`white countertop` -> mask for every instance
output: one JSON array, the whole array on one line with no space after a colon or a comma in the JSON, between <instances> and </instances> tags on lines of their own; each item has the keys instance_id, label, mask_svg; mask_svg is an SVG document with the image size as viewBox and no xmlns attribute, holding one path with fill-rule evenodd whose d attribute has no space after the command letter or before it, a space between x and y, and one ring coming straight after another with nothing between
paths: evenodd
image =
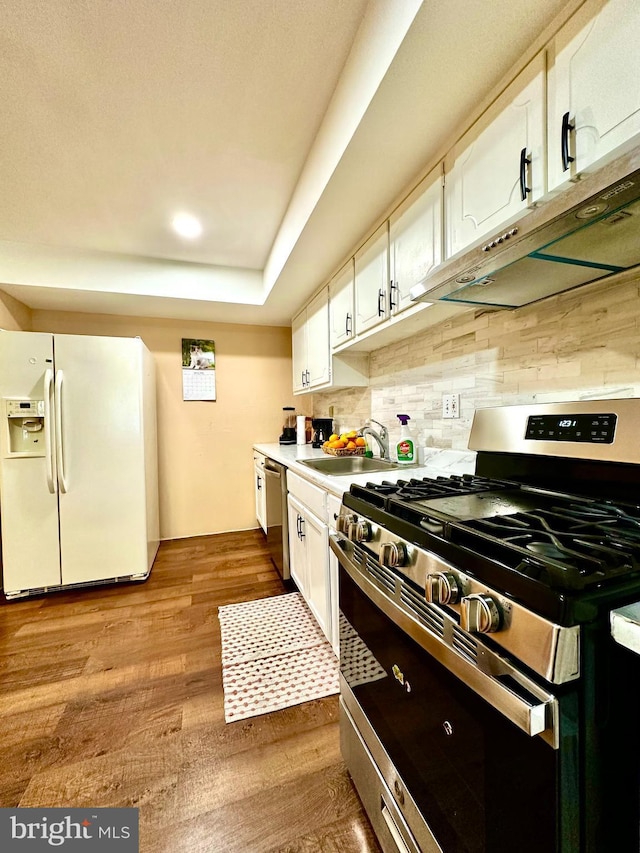
<instances>
[{"instance_id":1,"label":"white countertop","mask_svg":"<svg viewBox=\"0 0 640 853\"><path fill-rule=\"evenodd\" d=\"M475 451L458 451L433 448L427 448L429 456L425 466L409 465L378 472L369 472L357 475L351 474L337 476L324 474L303 464L302 459L329 458L320 448L313 448L311 444L301 445L281 445L277 443L253 445L255 450L284 465L292 471L340 498L353 482L362 486L368 482L396 481L399 479L432 477L455 474L474 473L476 456Z\"/></svg>"}]
</instances>

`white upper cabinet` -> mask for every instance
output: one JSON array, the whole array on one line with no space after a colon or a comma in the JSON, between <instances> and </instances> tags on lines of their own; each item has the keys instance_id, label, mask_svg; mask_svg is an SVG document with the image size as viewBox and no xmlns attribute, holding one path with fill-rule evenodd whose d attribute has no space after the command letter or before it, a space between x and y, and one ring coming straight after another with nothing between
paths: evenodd
<instances>
[{"instance_id":1,"label":"white upper cabinet","mask_svg":"<svg viewBox=\"0 0 640 853\"><path fill-rule=\"evenodd\" d=\"M636 0L588 0L553 39L549 53L548 100L548 189L555 189L577 174L597 165L602 165L615 154L637 143L640 136L640 3Z\"/></svg>"},{"instance_id":2,"label":"white upper cabinet","mask_svg":"<svg viewBox=\"0 0 640 853\"><path fill-rule=\"evenodd\" d=\"M546 70L545 55L542 51L506 89L493 105L460 140L445 158L445 250L447 258L468 247L518 218L546 192L545 136L545 94Z\"/></svg>"},{"instance_id":3,"label":"white upper cabinet","mask_svg":"<svg viewBox=\"0 0 640 853\"><path fill-rule=\"evenodd\" d=\"M306 307L292 320L292 354L293 376L293 392L305 390L307 386L306 378L307 364L307 339L306 316Z\"/></svg>"},{"instance_id":4,"label":"white upper cabinet","mask_svg":"<svg viewBox=\"0 0 640 853\"><path fill-rule=\"evenodd\" d=\"M329 284L330 318L330 339L332 348L338 347L352 339L354 335L354 262L352 258L333 279Z\"/></svg>"},{"instance_id":5,"label":"white upper cabinet","mask_svg":"<svg viewBox=\"0 0 640 853\"><path fill-rule=\"evenodd\" d=\"M329 320L328 289L324 288L322 292L309 303L307 310L307 336L308 382L311 388L328 383L331 377L331 365L329 349Z\"/></svg>"},{"instance_id":6,"label":"white upper cabinet","mask_svg":"<svg viewBox=\"0 0 640 853\"><path fill-rule=\"evenodd\" d=\"M329 323L328 288L325 287L292 322L293 392L305 391L320 386L329 384L331 377L329 343Z\"/></svg>"},{"instance_id":7,"label":"white upper cabinet","mask_svg":"<svg viewBox=\"0 0 640 853\"><path fill-rule=\"evenodd\" d=\"M388 316L389 270L389 245L388 222L379 227L355 255L355 312L356 316L355 331L357 335L383 322Z\"/></svg>"},{"instance_id":8,"label":"white upper cabinet","mask_svg":"<svg viewBox=\"0 0 640 853\"><path fill-rule=\"evenodd\" d=\"M414 304L410 298L410 289L424 279L442 261L443 225L443 187L442 170L438 169L427 176L392 215L389 221L390 270L389 311L392 317Z\"/></svg>"}]
</instances>

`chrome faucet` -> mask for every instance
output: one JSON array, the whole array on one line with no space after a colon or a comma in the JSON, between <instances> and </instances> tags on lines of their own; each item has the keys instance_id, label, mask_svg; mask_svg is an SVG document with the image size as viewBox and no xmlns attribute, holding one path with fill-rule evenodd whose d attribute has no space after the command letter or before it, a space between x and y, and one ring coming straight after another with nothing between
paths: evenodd
<instances>
[{"instance_id":1,"label":"chrome faucet","mask_svg":"<svg viewBox=\"0 0 640 853\"><path fill-rule=\"evenodd\" d=\"M373 419L369 419L361 431L362 436L371 435L377 442L380 449L380 458L385 459L389 458L389 440L387 427ZM381 429L377 432L370 424L374 423Z\"/></svg>"}]
</instances>

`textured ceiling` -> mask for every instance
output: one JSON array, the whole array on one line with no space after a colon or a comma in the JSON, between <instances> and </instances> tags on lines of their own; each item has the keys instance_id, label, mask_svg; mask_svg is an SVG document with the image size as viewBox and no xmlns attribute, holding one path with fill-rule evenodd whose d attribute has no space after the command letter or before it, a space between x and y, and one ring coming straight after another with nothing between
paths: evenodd
<instances>
[{"instance_id":1,"label":"textured ceiling","mask_svg":"<svg viewBox=\"0 0 640 853\"><path fill-rule=\"evenodd\" d=\"M2 0L0 39L0 287L32 307L286 324L303 299L324 280L486 93L492 88L565 4L559 0L540 0L525 7L500 0L368 0L49 0L45 3ZM183 242L168 228L172 215L183 209L201 218L205 232L199 241Z\"/></svg>"}]
</instances>

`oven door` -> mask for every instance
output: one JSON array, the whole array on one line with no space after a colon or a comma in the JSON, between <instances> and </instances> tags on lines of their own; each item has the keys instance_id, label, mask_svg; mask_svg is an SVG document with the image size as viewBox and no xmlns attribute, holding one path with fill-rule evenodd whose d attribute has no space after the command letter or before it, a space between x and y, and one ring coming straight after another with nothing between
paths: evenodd
<instances>
[{"instance_id":1,"label":"oven door","mask_svg":"<svg viewBox=\"0 0 640 853\"><path fill-rule=\"evenodd\" d=\"M406 850L451 853L550 853L580 850L576 788L577 740L575 723L560 731L561 721L575 714L575 687L568 690L561 702L476 638L461 631L453 617L430 605L406 580L389 572L386 577L362 568L347 543L334 539L331 545L340 562L341 741L345 760L385 851ZM383 780L379 792L371 793L373 775ZM561 798L569 804L559 814Z\"/></svg>"}]
</instances>

